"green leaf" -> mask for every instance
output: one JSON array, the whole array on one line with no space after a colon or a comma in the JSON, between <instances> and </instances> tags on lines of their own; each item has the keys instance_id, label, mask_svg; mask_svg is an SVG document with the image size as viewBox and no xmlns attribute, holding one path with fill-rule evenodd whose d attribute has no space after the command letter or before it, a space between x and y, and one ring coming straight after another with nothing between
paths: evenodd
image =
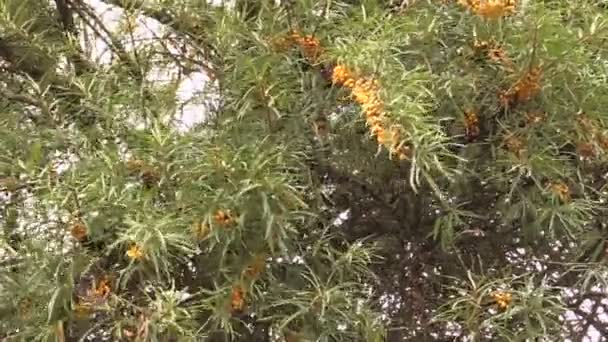
<instances>
[{"instance_id":1,"label":"green leaf","mask_svg":"<svg viewBox=\"0 0 608 342\"><path fill-rule=\"evenodd\" d=\"M53 293L48 304L47 309L47 324L51 324L55 322L60 319L63 315L63 311L65 307L65 292L66 292L64 287L57 287Z\"/></svg>"},{"instance_id":2,"label":"green leaf","mask_svg":"<svg viewBox=\"0 0 608 342\"><path fill-rule=\"evenodd\" d=\"M29 170L30 169L35 169L39 167L42 160L43 155L42 150L42 145L39 141L35 141L30 147L30 149L28 157L26 164Z\"/></svg>"}]
</instances>

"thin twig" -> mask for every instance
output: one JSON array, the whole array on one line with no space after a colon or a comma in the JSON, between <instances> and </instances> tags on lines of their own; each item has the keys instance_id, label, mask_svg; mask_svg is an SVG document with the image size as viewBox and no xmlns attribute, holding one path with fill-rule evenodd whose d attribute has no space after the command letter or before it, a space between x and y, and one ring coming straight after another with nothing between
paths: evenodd
<instances>
[{"instance_id":1,"label":"thin twig","mask_svg":"<svg viewBox=\"0 0 608 342\"><path fill-rule=\"evenodd\" d=\"M143 80L143 75L137 63L132 59L123 45L106 26L96 13L86 4L81 1L83 0L68 0L72 5L72 7L87 26L91 28L97 36L103 40L105 44L109 46L119 58L129 66L129 70L134 77L139 81ZM77 5L73 4L77 1Z\"/></svg>"}]
</instances>

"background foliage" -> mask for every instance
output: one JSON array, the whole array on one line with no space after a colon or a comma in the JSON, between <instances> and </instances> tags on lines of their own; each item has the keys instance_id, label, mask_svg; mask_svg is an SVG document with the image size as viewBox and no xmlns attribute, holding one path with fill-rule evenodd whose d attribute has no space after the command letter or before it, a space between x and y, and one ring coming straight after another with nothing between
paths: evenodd
<instances>
[{"instance_id":1,"label":"background foliage","mask_svg":"<svg viewBox=\"0 0 608 342\"><path fill-rule=\"evenodd\" d=\"M2 230L0 264L0 336L5 340L226 341L465 341L580 340L588 334L608 336L606 309L608 238L605 221L608 138L605 109L608 104L607 51L608 21L605 1L376 1L241 1L217 6L203 1L106 0L106 4L122 9L119 25L110 25L91 2L80 0L1 0L0 5L0 177ZM200 71L206 74L205 90L190 100L201 104L205 120L185 130L180 115L185 104L177 99L181 84ZM142 41L135 35L144 17L162 26L153 38ZM95 59L94 39L103 41L109 59ZM172 70L166 79L158 80L162 70Z\"/></svg>"}]
</instances>

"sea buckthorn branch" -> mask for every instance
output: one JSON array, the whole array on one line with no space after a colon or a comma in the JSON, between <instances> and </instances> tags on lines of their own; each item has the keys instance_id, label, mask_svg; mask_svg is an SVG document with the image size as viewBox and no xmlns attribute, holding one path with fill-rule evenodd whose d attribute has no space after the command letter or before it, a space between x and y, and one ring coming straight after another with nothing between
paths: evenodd
<instances>
[{"instance_id":1,"label":"sea buckthorn branch","mask_svg":"<svg viewBox=\"0 0 608 342\"><path fill-rule=\"evenodd\" d=\"M504 291L497 291L493 293L492 292L491 296L493 300L499 309L504 311L505 310L511 305L512 299L513 298L512 293Z\"/></svg>"},{"instance_id":2,"label":"sea buckthorn branch","mask_svg":"<svg viewBox=\"0 0 608 342\"><path fill-rule=\"evenodd\" d=\"M406 145L401 141L402 131L400 127L396 125L388 128L384 103L380 96L380 91L379 82L373 78L360 77L343 64L338 64L333 69L331 79L333 84L345 87L351 91L351 95L355 102L360 105L363 110L366 119L366 123L370 130L371 135L375 137L378 144L387 148L392 156L396 156L399 160L409 159L412 152L410 147Z\"/></svg>"},{"instance_id":3,"label":"sea buckthorn branch","mask_svg":"<svg viewBox=\"0 0 608 342\"><path fill-rule=\"evenodd\" d=\"M479 128L480 121L478 116L476 112L472 110L468 110L464 112L465 128L465 133L468 140L471 141L475 140L480 134L480 126Z\"/></svg>"},{"instance_id":4,"label":"sea buckthorn branch","mask_svg":"<svg viewBox=\"0 0 608 342\"><path fill-rule=\"evenodd\" d=\"M320 58L323 52L319 39L310 34L306 35L302 35L300 32L293 30L287 36L279 37L278 39L274 39L271 44L275 50L285 50L293 46L298 46L301 50L304 57L310 64L315 65L319 64Z\"/></svg>"},{"instance_id":5,"label":"sea buckthorn branch","mask_svg":"<svg viewBox=\"0 0 608 342\"><path fill-rule=\"evenodd\" d=\"M580 142L577 148L580 157L584 159L590 159L598 154L597 152L601 152L608 153L608 134L605 132L601 132L600 125L596 120L591 120L588 116L583 113L578 113L576 116L577 125L583 137L586 142Z\"/></svg>"},{"instance_id":6,"label":"sea buckthorn branch","mask_svg":"<svg viewBox=\"0 0 608 342\"><path fill-rule=\"evenodd\" d=\"M541 67L536 66L529 69L512 87L500 94L500 100L502 105L507 108L517 103L521 103L529 101L537 95L539 94L542 88L541 85L542 72Z\"/></svg>"},{"instance_id":7,"label":"sea buckthorn branch","mask_svg":"<svg viewBox=\"0 0 608 342\"><path fill-rule=\"evenodd\" d=\"M391 157L395 157L400 160L410 159L413 148L402 139L404 134L403 129L400 125L390 124L386 114L385 104L380 95L380 86L377 79L358 75L344 64L337 64L331 68L327 75L331 80L332 84L343 87L349 90L352 99L362 108L371 136L375 137L377 144L388 149ZM281 50L295 44L301 48L303 56L312 65L318 65L323 51L319 40L311 35L303 35L293 30L288 36L280 38L274 41L273 45Z\"/></svg>"},{"instance_id":8,"label":"sea buckthorn branch","mask_svg":"<svg viewBox=\"0 0 608 342\"><path fill-rule=\"evenodd\" d=\"M503 66L509 72L513 71L513 64L512 60L508 57L507 53L503 47L499 43L493 39L489 40L481 40L475 39L472 45L474 52L478 55L483 56L492 62L496 63Z\"/></svg>"},{"instance_id":9,"label":"sea buckthorn branch","mask_svg":"<svg viewBox=\"0 0 608 342\"><path fill-rule=\"evenodd\" d=\"M402 83L395 83L402 81L401 77L385 86L381 86L376 78L365 75L361 75L345 63L332 62L330 58L322 56L323 63L314 65L324 78L336 86L340 86L349 92L350 97L353 102L361 107L370 135L375 138L379 148L386 148L391 159L410 160L409 184L415 193L423 178L427 181L436 194L441 197L436 183L432 178L432 173L438 173L450 180L453 172L444 166L445 160L459 159L447 146L450 142L442 127L434 121L428 121L423 112L419 113L424 106L418 102L408 103L400 100L404 97ZM302 35L292 35L275 40L275 47L284 48L299 43L293 39ZM385 103L382 94L387 92L400 94L393 102ZM408 116L407 128L401 124L402 120L395 121L402 116ZM416 98L428 93L424 89L417 89ZM315 43L302 47L303 51L309 46L317 46ZM392 108L398 108L397 112L393 112ZM412 115L413 111L420 115ZM391 75L385 75L390 79ZM396 86L393 90L392 85Z\"/></svg>"}]
</instances>

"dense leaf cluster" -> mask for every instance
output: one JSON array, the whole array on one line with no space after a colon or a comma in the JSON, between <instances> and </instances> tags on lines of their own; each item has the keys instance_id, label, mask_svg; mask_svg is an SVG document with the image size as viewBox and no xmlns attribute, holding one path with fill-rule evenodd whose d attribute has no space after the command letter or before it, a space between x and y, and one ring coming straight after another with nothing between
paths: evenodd
<instances>
[{"instance_id":1,"label":"dense leaf cluster","mask_svg":"<svg viewBox=\"0 0 608 342\"><path fill-rule=\"evenodd\" d=\"M503 341L580 339L588 333L606 334L608 236L605 224L608 142L605 109L608 104L608 14L602 1L375 1L239 1L219 6L202 1L74 0L5 0L0 3L0 224L0 337L7 340L226 341L440 341L444 340ZM192 102L205 119L185 130L181 113ZM187 103L178 99L184 83L207 81ZM119 13L118 23L111 24L99 6L109 6ZM147 39L138 38L139 31L152 23L158 27ZM102 59L95 51L95 40L109 50Z\"/></svg>"}]
</instances>

